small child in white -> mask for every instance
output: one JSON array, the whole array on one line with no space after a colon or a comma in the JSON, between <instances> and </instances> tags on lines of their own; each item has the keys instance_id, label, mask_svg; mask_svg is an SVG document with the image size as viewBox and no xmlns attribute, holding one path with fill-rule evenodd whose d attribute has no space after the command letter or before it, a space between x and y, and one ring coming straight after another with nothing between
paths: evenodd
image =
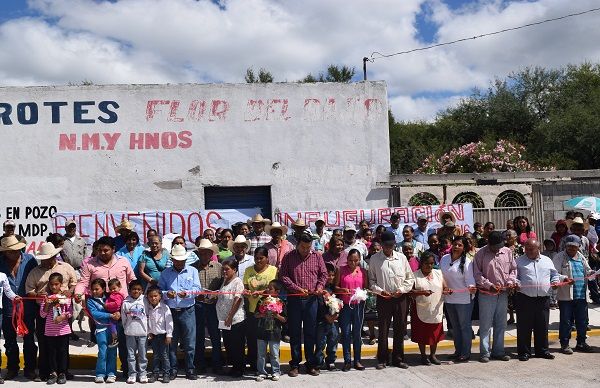
<instances>
[{"instance_id":1,"label":"small child in white","mask_svg":"<svg viewBox=\"0 0 600 388\"><path fill-rule=\"evenodd\" d=\"M11 288L7 277L5 273L0 272L0 327L2 320L2 302L3 294L9 299L13 301L15 300L19 300L20 296L16 295ZM0 373L0 384L4 384L4 380ZM1 350L0 352L0 360L1 358Z\"/></svg>"},{"instance_id":2,"label":"small child in white","mask_svg":"<svg viewBox=\"0 0 600 388\"><path fill-rule=\"evenodd\" d=\"M128 384L134 384L139 375L139 382L143 384L148 382L146 368L147 370L146 342L148 335L148 325L142 284L138 280L134 280L129 283L129 295L124 301L121 308L121 316L123 323L128 355L127 358L129 369Z\"/></svg>"},{"instance_id":3,"label":"small child in white","mask_svg":"<svg viewBox=\"0 0 600 388\"><path fill-rule=\"evenodd\" d=\"M148 318L148 337L151 341L153 352L153 365L152 372L149 377L149 382L156 382L162 374L162 383L170 383L170 363L168 351L171 341L173 333L173 321L170 309L162 300L162 294L160 288L154 285L150 285L146 292L146 311Z\"/></svg>"}]
</instances>

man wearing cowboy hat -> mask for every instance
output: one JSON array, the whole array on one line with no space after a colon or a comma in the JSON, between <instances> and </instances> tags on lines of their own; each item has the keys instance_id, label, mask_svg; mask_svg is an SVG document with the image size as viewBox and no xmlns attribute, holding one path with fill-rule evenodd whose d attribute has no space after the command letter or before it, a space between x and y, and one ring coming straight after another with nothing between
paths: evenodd
<instances>
[{"instance_id":1,"label":"man wearing cowboy hat","mask_svg":"<svg viewBox=\"0 0 600 388\"><path fill-rule=\"evenodd\" d=\"M571 235L576 235L579 237L580 245L579 249L583 256L587 259L589 259L590 245L588 238L584 236L585 230L585 224L584 220L580 217L575 217L571 222L570 229ZM559 252L564 251L566 246L565 242L568 235L562 238L560 242L559 248Z\"/></svg>"},{"instance_id":2,"label":"man wearing cowboy hat","mask_svg":"<svg viewBox=\"0 0 600 388\"><path fill-rule=\"evenodd\" d=\"M114 239L115 247L116 251L117 251L124 247L126 243L127 238L132 231L134 231L134 225L128 219L123 219L121 223L115 228L115 232L119 235Z\"/></svg>"},{"instance_id":3,"label":"man wearing cowboy hat","mask_svg":"<svg viewBox=\"0 0 600 388\"><path fill-rule=\"evenodd\" d=\"M87 246L85 240L76 233L76 221L72 219L66 221L65 228L63 252L65 260L76 270L79 270L83 261L87 256Z\"/></svg>"},{"instance_id":4,"label":"man wearing cowboy hat","mask_svg":"<svg viewBox=\"0 0 600 388\"><path fill-rule=\"evenodd\" d=\"M332 235L331 231L325 230L325 221L323 217L319 217L315 222L315 236L319 238L315 240L313 244L313 248L317 251L323 253L327 244L331 239Z\"/></svg>"},{"instance_id":5,"label":"man wearing cowboy hat","mask_svg":"<svg viewBox=\"0 0 600 388\"><path fill-rule=\"evenodd\" d=\"M357 249L361 255L361 259L364 259L368 255L368 250L365 244L361 241L356 239L357 231L356 227L355 227L354 223L349 223L344 226L343 232L343 236L345 247L345 251L348 252L352 249Z\"/></svg>"},{"instance_id":6,"label":"man wearing cowboy hat","mask_svg":"<svg viewBox=\"0 0 600 388\"><path fill-rule=\"evenodd\" d=\"M0 246L0 272L4 273L7 277L11 288L14 293L22 297L26 297L26 280L29 274L38 264L33 256L21 251L26 246L24 242L18 240L15 235L10 235L1 239ZM12 322L12 301L4 295L2 303L4 310L2 317L2 327L4 334L7 362L7 372L4 379L11 380L18 376L19 366L19 348L17 342L17 335ZM29 332L23 337L24 371L24 376L31 380L37 379L36 368L37 347L34 340L36 304L31 301L24 301L25 310L24 319Z\"/></svg>"},{"instance_id":7,"label":"man wearing cowboy hat","mask_svg":"<svg viewBox=\"0 0 600 388\"><path fill-rule=\"evenodd\" d=\"M172 341L169 352L171 369L171 381L177 377L177 350L180 343L185 353L186 379L197 380L194 363L196 337L195 298L202 289L197 268L186 265L187 251L182 245L175 245L171 252L172 266L165 269L160 276L158 285L166 294L165 302L171 310L174 327Z\"/></svg>"},{"instance_id":8,"label":"man wearing cowboy hat","mask_svg":"<svg viewBox=\"0 0 600 388\"><path fill-rule=\"evenodd\" d=\"M91 282L98 278L102 279L108 284L109 280L114 278L118 279L122 286L120 292L124 297L128 297L127 286L130 281L136 279L134 272L128 259L115 254L115 243L113 238L108 236L103 236L97 240L97 255L82 264L81 269L81 275L75 288L75 302L80 303L85 295L89 295ZM122 324L119 322L117 327L119 344L118 350L123 376L126 380L128 374L127 351L126 340Z\"/></svg>"},{"instance_id":9,"label":"man wearing cowboy hat","mask_svg":"<svg viewBox=\"0 0 600 388\"><path fill-rule=\"evenodd\" d=\"M291 236L288 236L287 240L295 247L297 246L299 237L301 236L308 227L304 220L301 218L299 218L294 221L291 226L293 231Z\"/></svg>"},{"instance_id":10,"label":"man wearing cowboy hat","mask_svg":"<svg viewBox=\"0 0 600 388\"><path fill-rule=\"evenodd\" d=\"M37 267L33 268L27 277L25 286L28 297L44 298L47 294L48 290L48 283L50 275L54 273L60 273L63 278L61 289L66 297L71 297L77 282L77 276L75 271L71 265L65 262L56 260L63 248L55 248L53 244L49 242L44 242L40 247L37 257L40 263ZM48 380L49 375L49 366L47 362L47 346L45 332L46 318L42 318L37 308L35 322L36 320L36 334L39 351L38 361L39 375L42 381Z\"/></svg>"},{"instance_id":11,"label":"man wearing cowboy hat","mask_svg":"<svg viewBox=\"0 0 600 388\"><path fill-rule=\"evenodd\" d=\"M474 277L478 287L482 290L479 296L480 340L480 362L485 363L489 362L490 358L505 361L509 361L511 357L505 354L504 343L504 336L507 322L506 317L508 306L508 290L517 287L517 266L511 250L505 246L504 238L499 231L494 231L489 234L488 243L476 253L473 261ZM493 344L490 349L490 335L493 328Z\"/></svg>"},{"instance_id":12,"label":"man wearing cowboy hat","mask_svg":"<svg viewBox=\"0 0 600 388\"><path fill-rule=\"evenodd\" d=\"M221 339L220 332L218 328L218 320L216 310L216 296L204 295L200 295L196 297L195 307L196 329L195 356L195 368L198 373L205 373L206 369L205 352L205 333L207 328L213 350L211 356L213 373L222 375L223 371L221 356ZM208 239L202 239L198 242L197 249L199 260L191 265L198 270L200 283L203 287L203 291L218 291L223 281L222 266L218 261L213 261L212 258L218 251L217 246Z\"/></svg>"},{"instance_id":13,"label":"man wearing cowboy hat","mask_svg":"<svg viewBox=\"0 0 600 388\"><path fill-rule=\"evenodd\" d=\"M11 219L7 219L3 224L3 232L4 232L2 237L7 237L13 235L17 238L20 242L27 243L25 238L21 235L15 234L16 225L15 221Z\"/></svg>"},{"instance_id":14,"label":"man wearing cowboy hat","mask_svg":"<svg viewBox=\"0 0 600 388\"><path fill-rule=\"evenodd\" d=\"M254 259L252 255L247 254L250 246L250 241L246 239L243 235L238 235L235 239L228 242L228 250L234 254L227 259L233 259L237 261L238 265L238 277L243 278L245 270L249 267L254 266Z\"/></svg>"},{"instance_id":15,"label":"man wearing cowboy hat","mask_svg":"<svg viewBox=\"0 0 600 388\"><path fill-rule=\"evenodd\" d=\"M270 234L272 240L263 246L268 250L269 264L279 268L282 260L286 253L290 252L294 247L288 240L284 239L288 230L287 226L282 225L278 222L273 222L272 224L266 226L265 231Z\"/></svg>"},{"instance_id":16,"label":"man wearing cowboy hat","mask_svg":"<svg viewBox=\"0 0 600 388\"><path fill-rule=\"evenodd\" d=\"M271 240L271 236L265 232L265 226L271 224L271 222L269 219L263 218L261 214L257 214L251 219L247 222L252 225L252 231L246 237L250 242L249 251L252 255L255 249L266 244Z\"/></svg>"}]
</instances>

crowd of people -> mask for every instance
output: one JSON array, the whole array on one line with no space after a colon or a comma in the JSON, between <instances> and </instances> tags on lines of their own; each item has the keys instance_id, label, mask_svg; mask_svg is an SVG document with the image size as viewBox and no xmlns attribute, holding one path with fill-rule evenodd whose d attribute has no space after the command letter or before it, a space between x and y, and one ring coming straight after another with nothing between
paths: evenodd
<instances>
[{"instance_id":1,"label":"crowd of people","mask_svg":"<svg viewBox=\"0 0 600 388\"><path fill-rule=\"evenodd\" d=\"M67 222L65 235L51 234L35 256L24 252L25 239L15 234L15 221L6 220L0 246L0 308L8 369L0 381L15 379L21 369L17 336L23 335L24 376L31 380L62 384L73 377L69 371L69 339L77 339L72 326L88 315L92 341L98 345L95 383L115 383L118 356L126 383L168 382L183 375L193 381L210 368L213 373L239 377L251 372L258 381L280 378L279 350L281 341L289 342L292 353L288 377L298 376L303 358L305 372L316 377L323 370L365 370L360 353L364 341L377 347L377 370L392 366L407 369L404 347L410 317L410 339L419 345L422 365L440 365L435 348L446 336L454 340L453 362L468 362L471 358L474 319L479 321L480 362L511 360L504 347L504 333L516 314L518 359L525 362L531 357L554 359L548 345L549 310L560 308L560 353L573 354L570 344L572 327L577 331L575 351L593 352L585 340L588 321L587 291L594 303L600 302L597 285L599 214L593 213L584 221L583 214L569 212L550 239L540 241L526 217L517 217L500 233L493 223L475 224L474 233L462 233L452 212L439 215L440 228L432 228L426 215L418 217L416 227L401 225L398 213L390 216L390 225L348 224L342 229L327 230L323 219L316 220L313 230L300 218L290 228L257 215L246 223L237 223L230 229L208 229L191 244L179 235L169 241L170 249L163 248L163 238L153 229L147 231L144 244L127 219L117 227L118 237L102 237L95 241L89 254L84 240L78 236L74 219ZM13 325L21 305L24 329ZM342 343L343 364L336 365L337 344ZM206 332L212 349L207 359ZM147 348L152 348L152 361L149 366ZM178 363L178 351L183 352L183 363ZM392 328L392 349L388 347Z\"/></svg>"}]
</instances>

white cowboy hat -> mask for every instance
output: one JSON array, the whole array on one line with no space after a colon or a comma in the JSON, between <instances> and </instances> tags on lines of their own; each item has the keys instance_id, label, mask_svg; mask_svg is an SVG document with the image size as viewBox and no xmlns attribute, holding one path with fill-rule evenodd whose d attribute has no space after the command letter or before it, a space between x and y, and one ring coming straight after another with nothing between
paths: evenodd
<instances>
[{"instance_id":1,"label":"white cowboy hat","mask_svg":"<svg viewBox=\"0 0 600 388\"><path fill-rule=\"evenodd\" d=\"M282 225L278 222L274 222L270 225L265 226L265 232L270 235L270 231L274 229L278 230L277 229L282 231L282 235L284 235L284 236L288 233L288 229L287 226L283 225Z\"/></svg>"},{"instance_id":2,"label":"white cowboy hat","mask_svg":"<svg viewBox=\"0 0 600 388\"><path fill-rule=\"evenodd\" d=\"M292 225L292 227L307 227L306 223L305 223L304 219L300 218L297 218Z\"/></svg>"},{"instance_id":3,"label":"white cowboy hat","mask_svg":"<svg viewBox=\"0 0 600 388\"><path fill-rule=\"evenodd\" d=\"M209 250L213 251L214 253L218 253L218 246L210 242L210 240L206 239L201 239L197 247L198 250L202 249Z\"/></svg>"},{"instance_id":4,"label":"white cowboy hat","mask_svg":"<svg viewBox=\"0 0 600 388\"><path fill-rule=\"evenodd\" d=\"M115 228L115 232L119 232L122 229L126 229L130 231L133 231L134 229L134 225L128 220L124 220L116 227Z\"/></svg>"},{"instance_id":5,"label":"white cowboy hat","mask_svg":"<svg viewBox=\"0 0 600 388\"><path fill-rule=\"evenodd\" d=\"M261 214L257 214L253 217L254 218L248 219L247 223L249 224L256 223L260 223L271 224L271 220L264 218L263 217Z\"/></svg>"},{"instance_id":6,"label":"white cowboy hat","mask_svg":"<svg viewBox=\"0 0 600 388\"><path fill-rule=\"evenodd\" d=\"M187 259L188 253L184 246L177 244L172 248L170 256L173 260L183 261Z\"/></svg>"},{"instance_id":7,"label":"white cowboy hat","mask_svg":"<svg viewBox=\"0 0 600 388\"><path fill-rule=\"evenodd\" d=\"M39 260L44 260L52 258L61 252L63 248L57 248L50 242L46 242L42 243L39 250L36 254L36 258Z\"/></svg>"},{"instance_id":8,"label":"white cowboy hat","mask_svg":"<svg viewBox=\"0 0 600 388\"><path fill-rule=\"evenodd\" d=\"M17 251L23 249L26 245L27 244L23 241L19 241L16 236L12 235L11 235L1 239L0 247L0 251Z\"/></svg>"},{"instance_id":9,"label":"white cowboy hat","mask_svg":"<svg viewBox=\"0 0 600 388\"><path fill-rule=\"evenodd\" d=\"M239 235L233 240L228 241L227 248L228 246L228 250L232 251L234 244L246 244L246 245L249 249L250 245L250 241L246 239L246 237L242 235Z\"/></svg>"}]
</instances>

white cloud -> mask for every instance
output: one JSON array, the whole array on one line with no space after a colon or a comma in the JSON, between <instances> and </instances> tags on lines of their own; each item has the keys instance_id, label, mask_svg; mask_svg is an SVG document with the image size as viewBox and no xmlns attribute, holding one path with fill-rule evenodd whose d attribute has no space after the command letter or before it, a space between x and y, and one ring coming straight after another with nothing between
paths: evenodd
<instances>
[{"instance_id":1,"label":"white cloud","mask_svg":"<svg viewBox=\"0 0 600 388\"><path fill-rule=\"evenodd\" d=\"M450 9L439 0L307 1L251 0L223 0L224 10L209 0L122 0L114 2L91 0L30 0L29 5L40 13L41 17L15 19L0 25L0 85L62 84L86 79L99 83L232 82L242 82L245 69L250 66L268 68L278 80L296 81L309 73L318 73L332 63L354 66L360 73L362 56L369 56L372 51L396 52L421 46L415 25L415 16L426 1L434 12L429 17L440 26L436 38L440 42L510 27L593 7L598 4L593 0L540 0L531 2L477 1L457 10ZM426 51L377 60L369 65L369 79L387 80L391 106L397 117L432 119L439 109L456 102L458 97L428 98L413 97L424 93L457 96L474 87L486 87L491 79L529 65L558 66L585 60L598 61L600 32L595 26L596 13L527 29Z\"/></svg>"}]
</instances>

